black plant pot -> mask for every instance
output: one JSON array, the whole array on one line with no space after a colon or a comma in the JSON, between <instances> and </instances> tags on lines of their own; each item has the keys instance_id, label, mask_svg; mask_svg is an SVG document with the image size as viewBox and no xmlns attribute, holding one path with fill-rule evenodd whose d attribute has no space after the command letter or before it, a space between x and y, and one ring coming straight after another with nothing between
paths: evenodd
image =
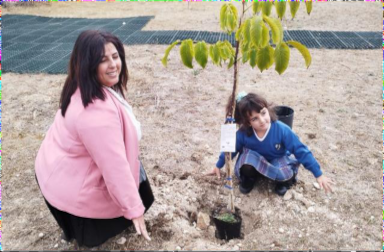
<instances>
[{"instance_id":1,"label":"black plant pot","mask_svg":"<svg viewBox=\"0 0 384 252\"><path fill-rule=\"evenodd\" d=\"M279 121L283 122L284 123L290 127L292 129L294 113L294 110L291 108L287 106L276 106L274 109Z\"/></svg>"},{"instance_id":2,"label":"black plant pot","mask_svg":"<svg viewBox=\"0 0 384 252\"><path fill-rule=\"evenodd\" d=\"M212 212L213 221L216 227L216 238L228 240L237 238L241 238L241 229L242 219L240 214L240 210L237 208L235 208L235 212L234 214L236 221L237 222L231 223L217 219L216 216L217 216L224 211L228 211L223 209L226 209L224 208L218 208Z\"/></svg>"}]
</instances>

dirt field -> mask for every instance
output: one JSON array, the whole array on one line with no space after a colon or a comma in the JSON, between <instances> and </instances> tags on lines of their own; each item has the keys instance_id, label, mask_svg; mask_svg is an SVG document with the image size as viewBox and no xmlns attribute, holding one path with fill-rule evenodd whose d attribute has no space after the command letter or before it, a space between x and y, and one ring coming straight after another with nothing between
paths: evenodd
<instances>
[{"instance_id":1,"label":"dirt field","mask_svg":"<svg viewBox=\"0 0 384 252\"><path fill-rule=\"evenodd\" d=\"M273 193L273 184L263 180L248 196L240 194L236 183L236 205L242 210L244 238L227 242L216 239L212 225L206 230L199 230L194 223L198 212L209 213L216 202L226 202L227 197L221 181L202 175L215 166L219 152L220 126L224 118L224 105L232 89L232 71L209 65L204 71L196 66L194 70L182 68L177 50L171 52L168 68L161 66L161 60L166 46L143 45L126 47L128 65L130 73L128 98L138 119L142 124L143 138L140 143L141 157L153 187L156 201L145 217L153 241L147 242L129 229L96 249L111 250L288 250L382 250L382 117L382 50L310 50L313 64L307 71L304 61L296 51L292 50L289 68L281 77L271 69L262 73L247 66L240 67L240 91L257 92L276 104L288 105L295 109L294 130L311 149L321 165L324 173L335 181L334 193L328 196L313 187L314 177L301 166L299 174L299 183L290 191L299 196L286 200ZM79 249L75 244L60 242L60 230L44 203L34 178L34 158L58 107L59 95L66 76L41 74L7 74L3 75L3 219L2 244L4 250L68 250ZM3 14L29 14L47 16L89 17L119 17L145 15L156 15L144 30L174 29L219 31L218 16L221 3L206 2L202 3L82 3L53 3L24 8L12 5L3 10ZM302 5L295 21L286 20L285 26L290 29L353 31L382 31L382 8L379 2L324 2L314 3L312 16L306 16ZM122 245L116 242L122 236L128 241Z\"/></svg>"}]
</instances>

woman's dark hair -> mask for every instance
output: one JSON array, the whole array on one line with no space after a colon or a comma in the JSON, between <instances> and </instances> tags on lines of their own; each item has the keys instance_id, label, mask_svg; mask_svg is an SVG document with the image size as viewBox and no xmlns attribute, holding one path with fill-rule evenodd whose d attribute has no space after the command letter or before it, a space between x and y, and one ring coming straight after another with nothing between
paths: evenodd
<instances>
[{"instance_id":1,"label":"woman's dark hair","mask_svg":"<svg viewBox=\"0 0 384 252\"><path fill-rule=\"evenodd\" d=\"M252 134L253 131L249 121L249 117L250 117L253 111L259 113L263 108L267 108L272 122L277 120L277 116L273 106L270 102L269 104L266 99L259 95L254 93L250 93L245 96L238 102L236 102L236 105L234 117L236 123L240 126L240 130L246 131L248 134ZM230 96L226 108L227 115L230 115L231 112L229 110L232 106L232 100Z\"/></svg>"},{"instance_id":2,"label":"woman's dark hair","mask_svg":"<svg viewBox=\"0 0 384 252\"><path fill-rule=\"evenodd\" d=\"M76 40L69 64L68 75L61 93L60 102L61 114L64 117L72 96L78 87L80 88L82 102L85 107L95 99L97 98L103 100L105 99L105 94L101 85L97 77L97 69L105 53L105 44L112 43L117 49L121 62L121 70L118 83L112 87L115 91L119 91L124 96L123 90L127 90L128 74L128 70L125 59L125 51L122 42L114 35L108 32L93 30L86 30L81 33Z\"/></svg>"}]
</instances>

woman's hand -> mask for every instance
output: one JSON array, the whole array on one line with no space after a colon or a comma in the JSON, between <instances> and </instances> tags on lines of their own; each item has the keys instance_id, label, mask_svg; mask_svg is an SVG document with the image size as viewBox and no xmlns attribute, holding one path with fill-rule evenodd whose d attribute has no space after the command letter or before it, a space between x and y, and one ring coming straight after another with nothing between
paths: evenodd
<instances>
[{"instance_id":1,"label":"woman's hand","mask_svg":"<svg viewBox=\"0 0 384 252\"><path fill-rule=\"evenodd\" d=\"M144 221L144 217L143 215L137 218L132 219L132 221L136 230L136 231L139 235L143 235L146 240L151 241L151 239L148 234L146 228L146 226Z\"/></svg>"},{"instance_id":2,"label":"woman's hand","mask_svg":"<svg viewBox=\"0 0 384 252\"><path fill-rule=\"evenodd\" d=\"M221 178L220 169L216 167L214 168L209 172L205 174L208 176L216 175L219 180Z\"/></svg>"},{"instance_id":3,"label":"woman's hand","mask_svg":"<svg viewBox=\"0 0 384 252\"><path fill-rule=\"evenodd\" d=\"M334 182L329 178L324 175L319 176L321 177L316 178L317 181L321 189L325 188L324 189L327 194L328 190L330 192L332 192L331 184L334 184Z\"/></svg>"}]
</instances>

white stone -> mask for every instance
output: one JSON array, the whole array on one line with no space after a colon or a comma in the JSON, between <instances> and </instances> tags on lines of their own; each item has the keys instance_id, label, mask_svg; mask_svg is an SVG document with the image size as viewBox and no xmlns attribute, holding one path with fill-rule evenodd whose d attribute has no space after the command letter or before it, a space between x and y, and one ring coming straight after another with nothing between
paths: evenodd
<instances>
[{"instance_id":1,"label":"white stone","mask_svg":"<svg viewBox=\"0 0 384 252\"><path fill-rule=\"evenodd\" d=\"M121 23L124 25L127 23L125 22Z\"/></svg>"},{"instance_id":2,"label":"white stone","mask_svg":"<svg viewBox=\"0 0 384 252\"><path fill-rule=\"evenodd\" d=\"M38 235L40 238L44 236L44 234L43 233L39 233L39 235Z\"/></svg>"},{"instance_id":3,"label":"white stone","mask_svg":"<svg viewBox=\"0 0 384 252\"><path fill-rule=\"evenodd\" d=\"M122 245L126 243L126 238L124 237L120 237L116 242L118 243L116 244Z\"/></svg>"},{"instance_id":4,"label":"white stone","mask_svg":"<svg viewBox=\"0 0 384 252\"><path fill-rule=\"evenodd\" d=\"M61 239L61 243L64 243L62 244L68 243L63 239Z\"/></svg>"},{"instance_id":5,"label":"white stone","mask_svg":"<svg viewBox=\"0 0 384 252\"><path fill-rule=\"evenodd\" d=\"M316 182L314 182L313 185L316 189L320 190L320 185Z\"/></svg>"},{"instance_id":6,"label":"white stone","mask_svg":"<svg viewBox=\"0 0 384 252\"><path fill-rule=\"evenodd\" d=\"M329 148L332 150L336 150L339 148L337 146L333 144L329 144Z\"/></svg>"},{"instance_id":7,"label":"white stone","mask_svg":"<svg viewBox=\"0 0 384 252\"><path fill-rule=\"evenodd\" d=\"M315 208L311 206L311 207L308 208L308 212L312 212L311 213L315 212Z\"/></svg>"},{"instance_id":8,"label":"white stone","mask_svg":"<svg viewBox=\"0 0 384 252\"><path fill-rule=\"evenodd\" d=\"M275 245L274 243L272 244L271 245L272 248L276 246Z\"/></svg>"},{"instance_id":9,"label":"white stone","mask_svg":"<svg viewBox=\"0 0 384 252\"><path fill-rule=\"evenodd\" d=\"M303 235L299 234L299 238L303 237L301 236Z\"/></svg>"},{"instance_id":10,"label":"white stone","mask_svg":"<svg viewBox=\"0 0 384 252\"><path fill-rule=\"evenodd\" d=\"M279 232L282 233L284 233L284 229L283 228L279 228Z\"/></svg>"},{"instance_id":11,"label":"white stone","mask_svg":"<svg viewBox=\"0 0 384 252\"><path fill-rule=\"evenodd\" d=\"M293 194L292 190L288 190L284 196L283 199L284 200L286 201L292 199L293 195Z\"/></svg>"},{"instance_id":12,"label":"white stone","mask_svg":"<svg viewBox=\"0 0 384 252\"><path fill-rule=\"evenodd\" d=\"M58 244L56 244L55 243L54 248L57 248L58 246Z\"/></svg>"},{"instance_id":13,"label":"white stone","mask_svg":"<svg viewBox=\"0 0 384 252\"><path fill-rule=\"evenodd\" d=\"M232 250L236 251L240 249L239 248L237 245L235 245Z\"/></svg>"},{"instance_id":14,"label":"white stone","mask_svg":"<svg viewBox=\"0 0 384 252\"><path fill-rule=\"evenodd\" d=\"M181 248L182 247L178 246L177 245L176 250L180 251L178 250L181 250Z\"/></svg>"},{"instance_id":15,"label":"white stone","mask_svg":"<svg viewBox=\"0 0 384 252\"><path fill-rule=\"evenodd\" d=\"M197 218L197 227L201 229L202 230L204 230L208 228L210 224L210 218L208 214L201 212L199 212Z\"/></svg>"}]
</instances>

